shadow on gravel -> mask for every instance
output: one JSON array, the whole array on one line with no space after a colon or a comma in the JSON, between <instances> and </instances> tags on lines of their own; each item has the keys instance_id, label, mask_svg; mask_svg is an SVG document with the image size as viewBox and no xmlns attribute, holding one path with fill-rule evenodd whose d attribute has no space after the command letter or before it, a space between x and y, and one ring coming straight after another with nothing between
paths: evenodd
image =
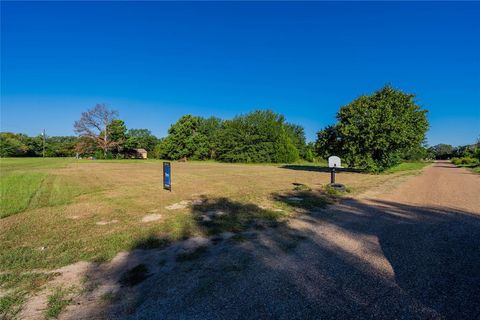
<instances>
[{"instance_id":1,"label":"shadow on gravel","mask_svg":"<svg viewBox=\"0 0 480 320\"><path fill-rule=\"evenodd\" d=\"M326 200L320 195L310 194L308 200L304 193L294 200L290 197L276 197L286 206L305 213L288 223L283 218L282 214L250 204L243 204L226 199L207 199L191 208L197 224L211 237L194 237L164 248L149 250L134 250L108 264L100 265L89 271L88 282L92 284L92 295L105 302L100 306L82 306L82 318L149 319L305 319L425 318L476 319L480 314L480 272L480 220L476 214L445 208L423 208L391 202L371 200L364 202L348 199L326 210L321 208ZM164 246L167 239L152 235L151 239L141 239L138 248Z\"/></svg>"}]
</instances>

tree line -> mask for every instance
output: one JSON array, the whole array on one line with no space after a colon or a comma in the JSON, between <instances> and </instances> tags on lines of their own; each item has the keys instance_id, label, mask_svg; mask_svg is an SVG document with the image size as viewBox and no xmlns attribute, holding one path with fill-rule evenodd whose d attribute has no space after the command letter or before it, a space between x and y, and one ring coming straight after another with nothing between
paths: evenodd
<instances>
[{"instance_id":1,"label":"tree line","mask_svg":"<svg viewBox=\"0 0 480 320\"><path fill-rule=\"evenodd\" d=\"M190 115L184 115L169 128L167 137L157 138L147 129L127 129L124 121L120 119L118 112L109 109L102 103L82 113L80 119L74 123L74 131L79 135L75 137L46 137L46 156L93 156L97 158L130 158L139 147L147 150L150 158L168 159L175 160L181 159L214 160L225 162L258 163L289 163L301 160L312 161L316 158L326 158L332 155L340 156L348 166L375 172L382 171L397 164L401 161L445 157L443 145L426 148L425 136L429 126L426 111L416 104L414 94L405 93L388 85L370 95L363 95L338 110L336 117L337 122L319 131L315 143L307 143L303 127L286 121L285 117L270 110L258 110L237 116L232 119L208 118ZM41 156L43 151L43 137L29 137L23 134L4 133L0 133L0 156Z\"/></svg>"}]
</instances>

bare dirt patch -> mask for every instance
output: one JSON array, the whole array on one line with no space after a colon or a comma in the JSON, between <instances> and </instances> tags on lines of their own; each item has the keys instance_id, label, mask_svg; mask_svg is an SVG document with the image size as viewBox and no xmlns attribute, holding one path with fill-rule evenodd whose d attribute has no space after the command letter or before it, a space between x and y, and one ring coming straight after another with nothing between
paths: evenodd
<instances>
[{"instance_id":1,"label":"bare dirt patch","mask_svg":"<svg viewBox=\"0 0 480 320\"><path fill-rule=\"evenodd\" d=\"M159 214L151 214L144 216L141 221L144 222L150 222L160 220L162 216Z\"/></svg>"}]
</instances>

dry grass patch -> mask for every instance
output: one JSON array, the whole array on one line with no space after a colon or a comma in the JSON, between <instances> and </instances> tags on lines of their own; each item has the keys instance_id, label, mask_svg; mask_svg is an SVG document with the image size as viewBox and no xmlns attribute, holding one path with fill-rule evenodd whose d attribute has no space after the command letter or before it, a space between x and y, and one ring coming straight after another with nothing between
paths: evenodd
<instances>
[{"instance_id":1,"label":"dry grass patch","mask_svg":"<svg viewBox=\"0 0 480 320\"><path fill-rule=\"evenodd\" d=\"M204 162L172 163L173 187L172 192L162 190L162 161L99 161L52 159L1 159L2 205L12 209L0 219L0 272L21 272L38 269L53 269L83 260L100 262L109 260L121 251L139 248L151 248L164 246L174 241L195 236L209 236L229 232L236 233L261 226L274 226L295 211L323 207L332 200L319 191L329 182L330 176L326 170L308 170L303 167L292 169L274 165L250 165ZM398 172L387 175L372 175L341 171L337 176L338 181L352 188L352 194L381 184L403 174ZM165 208L187 200L187 205L172 211ZM15 178L15 174L34 177L38 183L26 183L30 179ZM4 203L4 198L16 193L19 198ZM150 215L156 215L146 223L141 220ZM18 190L25 190L26 184L31 188L23 194ZM15 279L6 279L7 284L14 283ZM302 198L302 201L292 201L292 197ZM11 300L4 300L2 304L12 304ZM116 222L98 225L97 222ZM22 204L16 207L8 203Z\"/></svg>"}]
</instances>

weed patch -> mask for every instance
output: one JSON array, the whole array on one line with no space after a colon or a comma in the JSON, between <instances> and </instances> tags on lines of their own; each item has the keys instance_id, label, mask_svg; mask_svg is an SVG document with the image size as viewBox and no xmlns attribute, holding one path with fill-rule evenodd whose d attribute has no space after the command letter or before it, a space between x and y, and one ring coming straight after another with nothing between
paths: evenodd
<instances>
[{"instance_id":1,"label":"weed patch","mask_svg":"<svg viewBox=\"0 0 480 320\"><path fill-rule=\"evenodd\" d=\"M23 293L16 291L18 292L10 293L5 295L0 298L0 319L14 319L15 317L20 311L25 300L25 296Z\"/></svg>"},{"instance_id":2,"label":"weed patch","mask_svg":"<svg viewBox=\"0 0 480 320\"><path fill-rule=\"evenodd\" d=\"M53 292L48 298L48 301L46 314L46 318L57 318L60 314L66 307L72 303L72 300L65 297L70 293L70 292L62 288L56 288Z\"/></svg>"}]
</instances>

